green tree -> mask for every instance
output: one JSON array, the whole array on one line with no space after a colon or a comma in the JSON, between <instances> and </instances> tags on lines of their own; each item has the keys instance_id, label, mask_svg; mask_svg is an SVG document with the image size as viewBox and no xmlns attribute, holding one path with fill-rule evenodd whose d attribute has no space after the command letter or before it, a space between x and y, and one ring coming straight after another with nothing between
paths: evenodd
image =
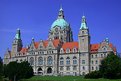
<instances>
[{"instance_id":1,"label":"green tree","mask_svg":"<svg viewBox=\"0 0 121 81\"><path fill-rule=\"evenodd\" d=\"M100 67L100 71L104 79L105 78L112 79L121 78L120 75L121 77L121 58L120 58L112 52L103 60L102 61Z\"/></svg>"},{"instance_id":2,"label":"green tree","mask_svg":"<svg viewBox=\"0 0 121 81\"><path fill-rule=\"evenodd\" d=\"M4 75L8 77L10 81L11 80L14 81L18 81L19 79L28 78L32 77L33 75L33 70L29 63L28 62L24 62L18 63L15 61L14 62L10 62L8 65L4 66Z\"/></svg>"}]
</instances>

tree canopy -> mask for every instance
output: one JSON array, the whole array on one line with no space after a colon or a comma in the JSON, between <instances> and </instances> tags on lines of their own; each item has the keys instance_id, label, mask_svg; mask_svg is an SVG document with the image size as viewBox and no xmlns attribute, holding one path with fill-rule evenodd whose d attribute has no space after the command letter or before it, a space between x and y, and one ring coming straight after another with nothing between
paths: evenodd
<instances>
[{"instance_id":1,"label":"tree canopy","mask_svg":"<svg viewBox=\"0 0 121 81\"><path fill-rule=\"evenodd\" d=\"M90 73L85 76L85 78L102 78L100 77L104 78L111 79L116 79L121 78L120 75L121 77L121 58L116 55L112 52L110 52L107 57L102 60L101 63L99 71L90 72Z\"/></svg>"},{"instance_id":2,"label":"tree canopy","mask_svg":"<svg viewBox=\"0 0 121 81\"><path fill-rule=\"evenodd\" d=\"M9 64L4 66L4 75L10 79L8 80L10 80L14 81L12 80L16 81L20 79L32 77L30 76L33 76L33 70L29 63L27 61L25 62L26 61L19 63L18 64L15 60L14 62L10 62Z\"/></svg>"},{"instance_id":3,"label":"tree canopy","mask_svg":"<svg viewBox=\"0 0 121 81\"><path fill-rule=\"evenodd\" d=\"M121 78L120 75L121 77L121 58L116 55L115 56L113 52L112 52L103 60L102 61L100 67L100 72L101 72L103 77L106 78L113 79L117 78Z\"/></svg>"}]
</instances>

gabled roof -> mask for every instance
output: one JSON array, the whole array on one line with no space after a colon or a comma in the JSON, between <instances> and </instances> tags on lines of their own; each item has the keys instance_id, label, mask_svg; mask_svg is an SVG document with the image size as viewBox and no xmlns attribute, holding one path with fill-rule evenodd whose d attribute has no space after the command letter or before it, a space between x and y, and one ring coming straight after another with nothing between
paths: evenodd
<instances>
[{"instance_id":1,"label":"gabled roof","mask_svg":"<svg viewBox=\"0 0 121 81\"><path fill-rule=\"evenodd\" d=\"M21 53L25 54L28 50L27 48L22 48L20 52Z\"/></svg>"},{"instance_id":2,"label":"gabled roof","mask_svg":"<svg viewBox=\"0 0 121 81\"><path fill-rule=\"evenodd\" d=\"M71 51L73 48L78 48L78 42L66 42L68 43L64 43L62 46L62 47L65 51L68 47Z\"/></svg>"},{"instance_id":3,"label":"gabled roof","mask_svg":"<svg viewBox=\"0 0 121 81\"><path fill-rule=\"evenodd\" d=\"M57 47L59 45L60 41L59 39L55 39L57 40L52 40L54 47ZM49 40L45 40L44 42L43 40L43 44L45 47L45 49L48 45ZM40 43L41 42L34 42L34 45L36 49L37 49Z\"/></svg>"}]
</instances>

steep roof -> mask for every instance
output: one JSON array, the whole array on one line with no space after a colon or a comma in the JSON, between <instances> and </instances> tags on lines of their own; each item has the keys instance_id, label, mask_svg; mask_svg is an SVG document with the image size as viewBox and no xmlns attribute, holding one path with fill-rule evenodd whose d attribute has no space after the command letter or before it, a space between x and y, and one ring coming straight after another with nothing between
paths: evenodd
<instances>
[{"instance_id":1,"label":"steep roof","mask_svg":"<svg viewBox=\"0 0 121 81\"><path fill-rule=\"evenodd\" d=\"M65 51L68 47L71 51L73 48L78 48L78 42L66 42L68 43L64 43L62 46L62 47Z\"/></svg>"}]
</instances>

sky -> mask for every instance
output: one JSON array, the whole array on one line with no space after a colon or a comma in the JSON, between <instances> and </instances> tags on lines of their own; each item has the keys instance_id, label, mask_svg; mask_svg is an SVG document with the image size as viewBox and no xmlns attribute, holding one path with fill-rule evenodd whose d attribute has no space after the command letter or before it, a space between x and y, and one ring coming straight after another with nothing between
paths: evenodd
<instances>
[{"instance_id":1,"label":"sky","mask_svg":"<svg viewBox=\"0 0 121 81\"><path fill-rule=\"evenodd\" d=\"M0 0L0 57L2 57L3 58L7 48L11 49L12 45L12 42L15 36L17 28L20 28L21 32L22 42L23 40L23 44L24 48L25 46L30 44L33 37L35 41L46 40L47 40L48 36L48 32L50 29L52 24L57 18L58 12L60 8L60 5L62 5L64 11L65 19L68 23L70 23L73 33L73 35L74 41L78 41L78 34L81 23L81 18L84 14L86 16L87 22L88 27L90 32L91 38L91 43L93 44L102 42L104 39L108 37L110 42L114 44L113 45L117 47L117 51L120 52L121 52L121 0Z\"/></svg>"}]
</instances>

